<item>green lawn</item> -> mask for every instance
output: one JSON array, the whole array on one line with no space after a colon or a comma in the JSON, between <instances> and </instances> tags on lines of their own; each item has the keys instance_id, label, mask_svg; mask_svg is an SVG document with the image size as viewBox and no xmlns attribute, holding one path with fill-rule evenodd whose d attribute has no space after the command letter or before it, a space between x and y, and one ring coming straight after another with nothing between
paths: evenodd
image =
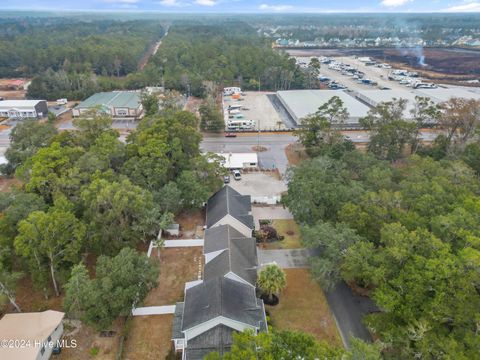
<instances>
[{"instance_id":1,"label":"green lawn","mask_svg":"<svg viewBox=\"0 0 480 360\"><path fill-rule=\"evenodd\" d=\"M284 240L267 243L263 245L264 249L272 250L273 249L297 249L303 247L301 243L300 233L300 229L297 223L293 220L273 220L271 226L275 228L280 236L284 236Z\"/></svg>"},{"instance_id":2,"label":"green lawn","mask_svg":"<svg viewBox=\"0 0 480 360\"><path fill-rule=\"evenodd\" d=\"M285 290L279 296L280 300L279 304L275 306L266 306L266 310L270 316L270 324L275 328L283 330L297 330L306 332L311 334L319 340L323 340L332 345L338 346L342 346L342 342L337 328L323 291L319 284L312 279L308 269L285 269L286 274L287 286Z\"/></svg>"}]
</instances>

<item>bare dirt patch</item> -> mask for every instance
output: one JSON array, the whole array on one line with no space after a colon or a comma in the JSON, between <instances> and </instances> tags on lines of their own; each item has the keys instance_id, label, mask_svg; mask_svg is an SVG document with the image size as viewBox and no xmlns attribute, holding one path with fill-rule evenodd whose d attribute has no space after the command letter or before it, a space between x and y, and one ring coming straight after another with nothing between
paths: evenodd
<instances>
[{"instance_id":1,"label":"bare dirt patch","mask_svg":"<svg viewBox=\"0 0 480 360\"><path fill-rule=\"evenodd\" d=\"M22 182L19 180L15 178L6 178L0 177L0 192L8 192L12 190L12 187L16 187L19 188L22 186Z\"/></svg>"},{"instance_id":2,"label":"bare dirt patch","mask_svg":"<svg viewBox=\"0 0 480 360\"><path fill-rule=\"evenodd\" d=\"M304 148L301 144L295 143L291 144L289 144L285 149L285 151L289 164L295 166L299 165L301 161L306 160L308 159L308 155L306 153Z\"/></svg>"},{"instance_id":3,"label":"bare dirt patch","mask_svg":"<svg viewBox=\"0 0 480 360\"><path fill-rule=\"evenodd\" d=\"M337 328L323 291L318 283L312 279L309 270L305 269L286 269L287 281L287 286L284 292L280 296L280 301L278 305L274 306L267 306L266 309L270 315L272 325L275 328L286 330L298 330L307 332L313 335L319 340L323 340L333 345L339 346L343 345Z\"/></svg>"},{"instance_id":4,"label":"bare dirt patch","mask_svg":"<svg viewBox=\"0 0 480 360\"><path fill-rule=\"evenodd\" d=\"M202 229L205 224L205 209L198 209L200 210L185 211L180 214L175 218L176 222L180 225L180 234L179 238L189 238L202 237L203 235Z\"/></svg>"},{"instance_id":5,"label":"bare dirt patch","mask_svg":"<svg viewBox=\"0 0 480 360\"><path fill-rule=\"evenodd\" d=\"M0 97L2 97L8 100L20 100L25 99L26 95L26 91L24 90L3 90L5 91L0 91Z\"/></svg>"},{"instance_id":6,"label":"bare dirt patch","mask_svg":"<svg viewBox=\"0 0 480 360\"><path fill-rule=\"evenodd\" d=\"M186 282L198 280L198 276L201 275L201 269L203 269L203 252L201 247L189 247L187 248L165 248L160 250L160 273L158 279L158 286L150 291L145 300L143 306L151 306L172 305L179 301L183 301L184 290L184 286ZM158 253L155 248L152 253L152 257L158 257Z\"/></svg>"},{"instance_id":7,"label":"bare dirt patch","mask_svg":"<svg viewBox=\"0 0 480 360\"><path fill-rule=\"evenodd\" d=\"M88 326L75 320L75 327L79 322L81 326L74 328L67 319L65 326L64 334L72 333L72 336L64 336L64 339L71 343L72 339L76 341L77 345L75 348L63 348L59 360L89 360L93 358L103 360L115 360L117 351L119 345L120 337L124 322L124 318L118 318L109 329L115 333L113 337L102 337L99 332ZM94 352L97 355L93 356Z\"/></svg>"}]
</instances>

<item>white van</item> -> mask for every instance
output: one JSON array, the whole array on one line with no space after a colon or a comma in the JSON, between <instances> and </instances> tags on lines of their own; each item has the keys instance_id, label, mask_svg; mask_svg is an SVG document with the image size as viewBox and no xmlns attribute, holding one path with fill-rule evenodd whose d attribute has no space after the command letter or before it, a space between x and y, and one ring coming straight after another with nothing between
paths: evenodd
<instances>
[{"instance_id":1,"label":"white van","mask_svg":"<svg viewBox=\"0 0 480 360\"><path fill-rule=\"evenodd\" d=\"M67 100L66 98L60 98L62 99L57 99L56 102L57 105L66 105L68 101Z\"/></svg>"},{"instance_id":2,"label":"white van","mask_svg":"<svg viewBox=\"0 0 480 360\"><path fill-rule=\"evenodd\" d=\"M236 130L251 130L255 128L255 121L251 120L228 120L227 123L227 128L229 131Z\"/></svg>"}]
</instances>

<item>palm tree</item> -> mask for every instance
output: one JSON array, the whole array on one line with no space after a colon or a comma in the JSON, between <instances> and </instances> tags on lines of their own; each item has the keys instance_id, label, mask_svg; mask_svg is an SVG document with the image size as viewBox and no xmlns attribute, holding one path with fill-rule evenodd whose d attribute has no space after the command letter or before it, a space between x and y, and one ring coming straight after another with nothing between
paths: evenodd
<instances>
[{"instance_id":1,"label":"palm tree","mask_svg":"<svg viewBox=\"0 0 480 360\"><path fill-rule=\"evenodd\" d=\"M272 302L274 294L280 293L286 286L286 274L277 264L271 264L264 267L260 272L257 280L257 284L260 289L263 293L267 294L269 302Z\"/></svg>"}]
</instances>

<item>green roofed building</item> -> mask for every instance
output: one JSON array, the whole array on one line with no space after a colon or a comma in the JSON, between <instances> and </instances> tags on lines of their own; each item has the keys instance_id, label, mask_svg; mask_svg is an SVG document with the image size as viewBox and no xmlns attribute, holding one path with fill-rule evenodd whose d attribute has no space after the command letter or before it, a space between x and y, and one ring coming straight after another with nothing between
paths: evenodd
<instances>
[{"instance_id":1,"label":"green roofed building","mask_svg":"<svg viewBox=\"0 0 480 360\"><path fill-rule=\"evenodd\" d=\"M140 92L130 91L115 91L111 92L106 92L96 93L82 102L73 109L73 116L77 117L80 116L86 112L96 109L115 118L140 118L143 113L143 107L141 101L141 96Z\"/></svg>"}]
</instances>

